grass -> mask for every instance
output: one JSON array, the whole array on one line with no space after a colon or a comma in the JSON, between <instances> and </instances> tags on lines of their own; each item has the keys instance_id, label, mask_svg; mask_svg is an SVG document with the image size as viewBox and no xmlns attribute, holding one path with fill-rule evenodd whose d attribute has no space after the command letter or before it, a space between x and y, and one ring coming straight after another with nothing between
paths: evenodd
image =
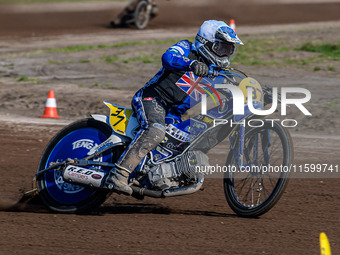
<instances>
[{"instance_id":1,"label":"grass","mask_svg":"<svg viewBox=\"0 0 340 255\"><path fill-rule=\"evenodd\" d=\"M329 62L326 68L322 69L329 72L337 72L332 61L338 61L340 57L340 42L314 44L308 41L302 42L295 42L284 36L260 38L254 38L249 35L246 35L242 38L245 44L244 46L239 46L237 50L236 58L230 62L235 66L239 64L249 66L277 66L275 67L292 66L317 71L322 70L317 64L325 62ZM74 45L65 47L37 50L25 53L25 55L31 56L48 53L53 54L61 53L68 54L85 51L102 50L116 48L126 48L119 52L130 51L129 47L133 49L137 54L129 57L119 54L112 56L104 56L100 58L108 64L119 62L127 64L132 63L160 63L161 55L164 49L165 49L183 38L174 38L176 39L154 40L146 40L128 41L109 44L89 45ZM141 47L136 49L135 46L142 46L145 45L165 45L163 50L154 49L151 54L144 53ZM79 63L88 63L96 60L79 59ZM59 64L59 62L50 60L50 64ZM298 52L310 52L316 54L302 54ZM193 37L188 39L193 42ZM6 57L18 57L16 55Z\"/></svg>"},{"instance_id":2,"label":"grass","mask_svg":"<svg viewBox=\"0 0 340 255\"><path fill-rule=\"evenodd\" d=\"M277 59L269 58L269 60L267 55L276 52L289 52L290 48L282 46L282 40L278 38L254 39L250 38L250 39L246 38L243 40L245 44L244 46L239 46L237 50L237 54L235 60L231 62L236 64L240 64L249 66L266 65L278 65L279 63Z\"/></svg>"},{"instance_id":3,"label":"grass","mask_svg":"<svg viewBox=\"0 0 340 255\"><path fill-rule=\"evenodd\" d=\"M335 71L335 67L330 65L328 67L327 65L327 70L331 72Z\"/></svg>"},{"instance_id":4,"label":"grass","mask_svg":"<svg viewBox=\"0 0 340 255\"><path fill-rule=\"evenodd\" d=\"M59 65L62 63L60 61L49 59L48 62L50 64Z\"/></svg>"},{"instance_id":5,"label":"grass","mask_svg":"<svg viewBox=\"0 0 340 255\"><path fill-rule=\"evenodd\" d=\"M98 88L98 87L111 89L115 87L113 86L115 85L107 83L105 84L100 84L96 82L96 83L90 85L80 84L76 85L80 88ZM118 90L122 88L114 88Z\"/></svg>"},{"instance_id":6,"label":"grass","mask_svg":"<svg viewBox=\"0 0 340 255\"><path fill-rule=\"evenodd\" d=\"M238 47L236 58L231 62L235 65L240 64L248 66L275 66L279 67L284 66L293 66L309 68L315 71L322 70L314 64L328 60L331 56L332 60L337 60L340 55L340 43L327 43L315 45L308 42L306 42L296 46L289 45L285 45L281 42L289 40L280 37L276 38L253 38L247 37L244 39L245 45ZM30 54L57 53L70 53L83 51L98 50L114 48L121 48L145 45L152 45L173 44L182 39L177 38L175 39L140 41L132 41L120 42L112 44L88 45L78 45L59 48L55 48L31 52ZM160 60L161 52L150 55L141 52L138 56L126 58L118 56L104 56L101 59L110 64L115 62L132 63L136 62L143 63L158 63ZM303 51L320 53L319 55L305 56L297 54L299 51ZM335 68L331 65L326 69L330 72L335 72Z\"/></svg>"},{"instance_id":7,"label":"grass","mask_svg":"<svg viewBox=\"0 0 340 255\"><path fill-rule=\"evenodd\" d=\"M340 58L340 42L334 43L329 43L315 44L308 42L299 47L295 49L298 51L302 51L313 52L321 53L324 57L325 56L331 57L335 59Z\"/></svg>"},{"instance_id":8,"label":"grass","mask_svg":"<svg viewBox=\"0 0 340 255\"><path fill-rule=\"evenodd\" d=\"M19 82L32 82L36 83L38 81L34 78L30 78L26 76L20 76L15 79Z\"/></svg>"},{"instance_id":9,"label":"grass","mask_svg":"<svg viewBox=\"0 0 340 255\"><path fill-rule=\"evenodd\" d=\"M333 43L313 44L309 42L305 42L300 45L294 46L283 46L283 42L288 41L283 38L247 39L244 40L246 46L238 46L237 55L234 61L231 62L234 64L240 64L248 66L275 66L279 67L284 66L296 66L302 68L311 68L315 71L321 70L321 68L317 66L312 66L320 62L333 61L338 61L340 56L340 42ZM302 51L320 53L315 55L303 55L298 53ZM334 72L336 71L333 65L329 65L326 69L330 72Z\"/></svg>"},{"instance_id":10,"label":"grass","mask_svg":"<svg viewBox=\"0 0 340 255\"><path fill-rule=\"evenodd\" d=\"M76 45L58 48L53 48L49 49L32 51L27 53L27 54L32 55L36 55L48 53L69 53L85 51L104 49L115 48L119 48L132 46L145 45L154 45L175 43L179 41L181 39L168 39L164 40L160 40L140 41L130 41L122 42L111 44L89 45Z\"/></svg>"},{"instance_id":11,"label":"grass","mask_svg":"<svg viewBox=\"0 0 340 255\"><path fill-rule=\"evenodd\" d=\"M333 101L332 102L328 102L326 105L327 110L328 109L332 109L335 110L340 109L340 103Z\"/></svg>"},{"instance_id":12,"label":"grass","mask_svg":"<svg viewBox=\"0 0 340 255\"><path fill-rule=\"evenodd\" d=\"M81 59L80 58L79 63L89 63L92 62L88 59Z\"/></svg>"},{"instance_id":13,"label":"grass","mask_svg":"<svg viewBox=\"0 0 340 255\"><path fill-rule=\"evenodd\" d=\"M121 58L116 56L112 57L108 56L104 56L103 58L102 56L102 60L103 60L110 64L112 63L121 61Z\"/></svg>"},{"instance_id":14,"label":"grass","mask_svg":"<svg viewBox=\"0 0 340 255\"><path fill-rule=\"evenodd\" d=\"M116 62L122 62L127 64L137 62L146 64L147 63L153 63L160 62L160 56L156 55L149 55L142 53L139 54L139 55L127 58L120 57L116 56L111 57L109 56L103 56L101 59L110 64Z\"/></svg>"},{"instance_id":15,"label":"grass","mask_svg":"<svg viewBox=\"0 0 340 255\"><path fill-rule=\"evenodd\" d=\"M274 52L288 52L290 48L282 47L281 39L274 39L250 39L245 42L246 46L239 46L237 53L237 57L232 63L247 65L279 65L280 63L272 60L268 61L266 57L262 55ZM120 48L147 45L153 45L174 44L184 38L175 38L175 39L135 41L128 41L111 44L89 45L75 45L64 47L33 51L26 53L29 55L36 55L50 53L64 53L68 54L77 52L115 48ZM159 61L161 54L155 56L151 56L141 53L139 56L126 59L115 56L111 57L107 56L101 58L108 63L118 62L121 61L125 63L135 62L152 63ZM193 41L193 37L188 40Z\"/></svg>"}]
</instances>

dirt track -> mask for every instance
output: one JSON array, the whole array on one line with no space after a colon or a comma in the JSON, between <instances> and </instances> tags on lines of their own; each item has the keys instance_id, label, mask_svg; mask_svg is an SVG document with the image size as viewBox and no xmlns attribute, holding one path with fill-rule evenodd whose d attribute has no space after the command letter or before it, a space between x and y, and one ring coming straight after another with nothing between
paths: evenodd
<instances>
[{"instance_id":1,"label":"dirt track","mask_svg":"<svg viewBox=\"0 0 340 255\"><path fill-rule=\"evenodd\" d=\"M0 254L144 254L164 254L315 254L319 254L318 237L320 232L326 232L330 240L333 254L340 254L340 211L339 179L292 179L280 202L269 212L259 219L239 219L228 207L223 194L222 181L218 179L206 179L204 191L187 197L160 200L150 199L139 201L123 196L114 195L92 215L61 215L48 212L38 200L13 210L0 212ZM66 64L60 65L40 65L39 59L50 59L49 54L32 58L21 57L25 51L77 44L84 41L101 43L114 42L130 37L135 39L184 37L183 22L181 18L174 20L164 13L150 25L150 29L144 32L137 32L133 30L107 30L106 25L111 16L109 11L92 12L49 13L47 21L45 14L33 14L8 13L0 16L0 24L6 24L8 29L0 28L0 35L5 39L0 45L0 54L17 54L15 65L7 68L11 73L1 73L0 132L1 169L0 188L0 209L7 208L20 199L22 192L30 189L31 181L43 149L49 140L63 125L87 113L104 109L98 106L102 100L118 100L127 106L136 85L146 81L158 67L152 65L133 72L135 77L120 76L105 69L91 74L91 64L84 69L74 69L74 63L63 62L67 58L62 54L52 59ZM305 127L293 132L296 164L313 163L339 164L339 120L338 111L331 112L320 111L310 120L303 120ZM300 4L255 6L245 11L251 13L255 10L258 16L244 15L247 19L238 18L241 32L244 25L309 21L325 21L338 19L338 3L328 4L303 5L305 16L299 12ZM299 71L287 68L280 70L270 69L270 74L266 73L267 69L256 68L258 76L266 81L277 81L279 86L288 83L288 85L310 86L314 100L310 106L315 112L319 103L338 99L338 76L327 73L311 74L307 70ZM39 102L44 101L49 89L56 89L58 102L60 113L63 117L62 121L41 120L35 117L43 113ZM115 94L108 97L107 88L89 86L98 80L103 84L113 79L124 86L124 90L114 90ZM211 15L204 6L196 5L192 12L185 14L191 17L191 25L199 26L198 14ZM13 78L15 74L41 78L45 83L37 84L15 82ZM245 12L244 7L232 3L230 9L235 16ZM322 121L333 116L335 124L322 127ZM164 2L173 6L166 11L180 9L184 6ZM219 17L225 17L226 13L213 12ZM33 34L50 37L28 38ZM150 50L133 46L131 50ZM77 55L78 60L92 56ZM84 83L86 88L80 88L77 83ZM86 100L90 98L96 103L90 104ZM12 36L20 36L19 40L13 40ZM64 105L74 100L76 104ZM197 30L188 27L188 32ZM119 70L124 70L125 65L121 65ZM247 68L250 73L254 68ZM326 33L321 36L331 36Z\"/></svg>"},{"instance_id":2,"label":"dirt track","mask_svg":"<svg viewBox=\"0 0 340 255\"><path fill-rule=\"evenodd\" d=\"M339 16L338 11L340 7L340 2L321 3L281 4L267 3L269 4L257 4L246 1L222 1L218 0L205 2L206 1L185 1L159 1L159 16L150 22L149 29L168 29L172 28L200 26L203 21L209 19L213 19L228 20L232 18L237 19L237 25L250 25L254 26L259 25L276 24L297 23L317 21L330 21L339 20ZM20 4L16 9L11 5L5 5L1 6L0 14L0 36L30 36L57 35L61 33L76 33L105 32L109 27L109 22L122 9L122 3L111 3L106 5L87 4L85 3L83 8L76 9L76 7L70 8L65 5L65 11L50 4L40 5L36 7L22 7Z\"/></svg>"},{"instance_id":3,"label":"dirt track","mask_svg":"<svg viewBox=\"0 0 340 255\"><path fill-rule=\"evenodd\" d=\"M223 194L222 179L206 179L205 190L187 197L159 200L146 198L143 202L122 196L114 195L97 211L90 215L64 215L49 213L38 200L26 206L22 205L17 211L0 212L0 246L3 254L63 254L163 254L164 252L178 254L318 254L318 234L323 231L328 234L334 255L339 251L339 179L292 179L285 193L280 201L270 212L258 219L249 219L239 218L228 208ZM20 198L20 189L29 190L31 179L43 148L53 133L59 129L58 125L40 125L27 123L19 126L10 122L2 122L0 134L2 153L1 157L2 173L0 194L6 199L1 206L7 206ZM317 139L321 149L315 149L312 154L309 150L311 143L304 139L294 138L298 163L311 162L311 158L321 153L327 155L321 147L335 148L333 156L340 155L336 143L330 147L327 137ZM334 163L337 162L329 159L323 162Z\"/></svg>"}]
</instances>

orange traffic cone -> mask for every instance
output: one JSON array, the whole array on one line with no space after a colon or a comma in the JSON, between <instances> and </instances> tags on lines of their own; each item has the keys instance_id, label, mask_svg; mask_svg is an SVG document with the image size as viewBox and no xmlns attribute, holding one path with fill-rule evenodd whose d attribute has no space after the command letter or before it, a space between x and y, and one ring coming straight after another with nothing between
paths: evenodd
<instances>
[{"instance_id":1,"label":"orange traffic cone","mask_svg":"<svg viewBox=\"0 0 340 255\"><path fill-rule=\"evenodd\" d=\"M57 106L54 91L52 90L50 90L48 94L48 96L45 107L44 115L40 116L40 118L55 118L60 119L60 118L57 113Z\"/></svg>"},{"instance_id":2,"label":"orange traffic cone","mask_svg":"<svg viewBox=\"0 0 340 255\"><path fill-rule=\"evenodd\" d=\"M235 20L234 19L230 19L230 28L232 28L235 32L236 34L236 29Z\"/></svg>"}]
</instances>

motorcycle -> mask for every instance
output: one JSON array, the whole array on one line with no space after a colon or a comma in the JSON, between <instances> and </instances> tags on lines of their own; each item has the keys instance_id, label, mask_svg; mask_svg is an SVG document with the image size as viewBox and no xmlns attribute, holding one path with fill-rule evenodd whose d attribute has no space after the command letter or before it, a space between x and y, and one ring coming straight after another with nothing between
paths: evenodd
<instances>
[{"instance_id":1,"label":"motorcycle","mask_svg":"<svg viewBox=\"0 0 340 255\"><path fill-rule=\"evenodd\" d=\"M223 184L226 201L236 214L243 217L257 217L269 211L279 200L287 184L289 174L285 171L274 172L268 171L268 167L273 166L287 167L291 164L293 156L292 141L288 131L276 121L270 121L248 112L242 116L233 114L233 97L225 93L221 104L213 107L205 112L176 123L172 118L166 118L166 138L143 158L137 168L129 175L129 183L133 191L132 197L142 200L145 196L156 198L166 198L192 194L201 189L207 173L201 169L210 169L208 151L229 137L230 147L223 173ZM52 138L42 154L37 171L33 178L34 187L44 204L52 211L63 213L77 213L91 210L101 205L114 191L112 185L106 182L110 172L121 155L133 139L140 127L132 109L107 102L103 102L110 108L110 116L92 114L90 118L77 121L65 127ZM270 89L265 89L257 81L238 70L230 68L222 71L211 70L210 75L197 83L202 89L209 84L232 84L243 90L254 89L253 102L264 106L264 96L270 95ZM245 125L246 121L262 118L262 125L254 127ZM194 79L200 79L191 72L185 74ZM227 121L237 121L238 125L228 125Z\"/></svg>"},{"instance_id":2,"label":"motorcycle","mask_svg":"<svg viewBox=\"0 0 340 255\"><path fill-rule=\"evenodd\" d=\"M118 27L133 24L137 29L141 30L146 28L148 24L151 19L156 17L158 13L158 7L154 0L140 0L138 1L131 1L127 7L118 15L113 19L110 23L112 27Z\"/></svg>"}]
</instances>

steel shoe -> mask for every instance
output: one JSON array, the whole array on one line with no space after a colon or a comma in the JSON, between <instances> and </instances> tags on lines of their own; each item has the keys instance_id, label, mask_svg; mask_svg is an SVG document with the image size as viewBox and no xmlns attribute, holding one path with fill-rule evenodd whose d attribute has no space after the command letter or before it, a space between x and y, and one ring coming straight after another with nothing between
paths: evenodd
<instances>
[{"instance_id":1,"label":"steel shoe","mask_svg":"<svg viewBox=\"0 0 340 255\"><path fill-rule=\"evenodd\" d=\"M112 169L110 174L107 180L107 184L109 185L113 185L113 189L116 191L123 193L127 195L132 195L133 192L131 187L128 184L128 179L130 172L127 170L117 166Z\"/></svg>"}]
</instances>

